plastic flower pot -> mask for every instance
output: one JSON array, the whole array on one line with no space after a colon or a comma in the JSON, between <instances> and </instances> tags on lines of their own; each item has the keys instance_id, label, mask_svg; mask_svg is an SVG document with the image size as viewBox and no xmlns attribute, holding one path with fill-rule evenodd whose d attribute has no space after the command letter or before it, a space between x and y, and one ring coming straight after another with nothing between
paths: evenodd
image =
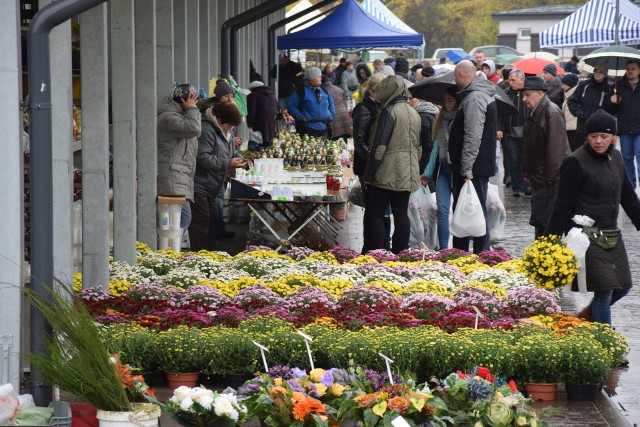
<instances>
[{"instance_id":1,"label":"plastic flower pot","mask_svg":"<svg viewBox=\"0 0 640 427\"><path fill-rule=\"evenodd\" d=\"M198 381L199 372L193 372L189 373L167 373L167 379L169 384L169 388L175 389L181 386L184 386L192 388L196 386Z\"/></svg>"},{"instance_id":2,"label":"plastic flower pot","mask_svg":"<svg viewBox=\"0 0 640 427\"><path fill-rule=\"evenodd\" d=\"M545 401L555 401L557 394L557 383L525 383L526 395L536 401L540 400Z\"/></svg>"},{"instance_id":3,"label":"plastic flower pot","mask_svg":"<svg viewBox=\"0 0 640 427\"><path fill-rule=\"evenodd\" d=\"M600 384L578 384L566 383L565 388L567 395L567 399L573 401L593 401L596 399L597 395L600 390Z\"/></svg>"}]
</instances>

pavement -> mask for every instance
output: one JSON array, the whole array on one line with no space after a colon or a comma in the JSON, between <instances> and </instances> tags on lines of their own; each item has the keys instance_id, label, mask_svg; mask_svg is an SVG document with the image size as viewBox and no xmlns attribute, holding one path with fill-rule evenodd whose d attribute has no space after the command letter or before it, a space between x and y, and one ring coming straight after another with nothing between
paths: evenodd
<instances>
[{"instance_id":1,"label":"pavement","mask_svg":"<svg viewBox=\"0 0 640 427\"><path fill-rule=\"evenodd\" d=\"M612 315L614 327L628 337L631 351L628 357L630 363L629 367L613 369L600 394L595 402L577 402L567 401L564 391L559 391L557 400L553 402L535 402L534 407L541 409L550 406L560 409L555 414L544 418L549 427L617 427L638 426L640 421L640 354L637 350L640 345L640 330L635 325L635 313L640 313L640 291L635 286L630 293L614 307ZM514 197L510 189L501 184L503 176L499 174L491 180L497 185L507 213L507 220L502 238L492 241L493 248L503 248L513 256L520 256L525 246L534 240L534 228L528 224L530 212L530 198ZM338 239L339 245L360 251L362 246L362 208L349 205L346 220L340 223L342 229ZM619 223L631 262L632 278L640 278L640 264L633 261L640 259L640 241L637 237L637 232L626 215L621 213ZM243 249L248 225L229 224L228 228L236 232L236 237L232 240L220 240L218 250L225 250L233 254ZM590 302L590 294L569 293L561 293L561 305L564 311L575 313ZM173 426L177 424L163 421L162 426Z\"/></svg>"}]
</instances>

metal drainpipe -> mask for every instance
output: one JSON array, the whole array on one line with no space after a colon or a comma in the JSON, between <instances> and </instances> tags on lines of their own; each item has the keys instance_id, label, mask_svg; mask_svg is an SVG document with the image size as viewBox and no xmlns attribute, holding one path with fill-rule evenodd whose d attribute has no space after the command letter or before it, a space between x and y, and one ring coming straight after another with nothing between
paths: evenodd
<instances>
[{"instance_id":1,"label":"metal drainpipe","mask_svg":"<svg viewBox=\"0 0 640 427\"><path fill-rule=\"evenodd\" d=\"M269 26L267 34L268 50L268 60L267 66L268 68L268 73L276 63L271 61L277 61L276 54L276 44L275 33L277 29L287 24L288 23L300 18L315 10L335 2L335 0L324 0L294 15L279 21ZM271 84L273 88L276 79L271 78ZM320 15L316 15L313 19L317 19Z\"/></svg>"},{"instance_id":2,"label":"metal drainpipe","mask_svg":"<svg viewBox=\"0 0 640 427\"><path fill-rule=\"evenodd\" d=\"M221 33L221 74L224 76L232 76L237 79L237 70L238 66L237 59L237 39L235 32L237 29L257 20L290 4L298 0L270 0L229 19L222 24ZM231 61L235 61L235 69L231 69ZM233 45L235 45L235 53L233 50Z\"/></svg>"},{"instance_id":3,"label":"metal drainpipe","mask_svg":"<svg viewBox=\"0 0 640 427\"><path fill-rule=\"evenodd\" d=\"M62 0L52 2L38 11L31 21L28 33L28 55L29 73L28 77L29 97L31 160L31 242L31 288L40 295L50 299L50 294L53 284L53 216L52 153L52 116L51 93L50 34L53 28L69 19L106 1L107 0ZM46 354L45 337L51 333L51 327L37 311L31 309L30 341L32 353ZM47 406L51 398L51 387L43 385L43 376L32 364L30 375L30 391L37 406ZM70 144L71 140L56 142Z\"/></svg>"}]
</instances>

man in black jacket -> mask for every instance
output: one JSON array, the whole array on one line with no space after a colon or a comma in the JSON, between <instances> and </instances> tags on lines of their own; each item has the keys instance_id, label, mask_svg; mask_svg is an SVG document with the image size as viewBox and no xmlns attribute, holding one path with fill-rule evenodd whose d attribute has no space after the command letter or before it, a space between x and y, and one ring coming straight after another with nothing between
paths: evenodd
<instances>
[{"instance_id":1,"label":"man in black jacket","mask_svg":"<svg viewBox=\"0 0 640 427\"><path fill-rule=\"evenodd\" d=\"M290 61L286 54L281 54L279 61L279 67L273 67L270 73L270 77L278 80L278 105L282 110L288 104L289 98L295 89L294 81L295 81L297 75L302 72L302 68L300 64Z\"/></svg>"},{"instance_id":2,"label":"man in black jacket","mask_svg":"<svg viewBox=\"0 0 640 427\"><path fill-rule=\"evenodd\" d=\"M608 67L602 64L597 64L594 68L593 76L588 80L579 83L574 93L568 100L569 111L578 119L576 133L576 138L580 141L586 141L586 136L585 125L588 118L598 109L603 109L610 113L614 113L611 101L612 89L609 84L607 79Z\"/></svg>"},{"instance_id":3,"label":"man in black jacket","mask_svg":"<svg viewBox=\"0 0 640 427\"><path fill-rule=\"evenodd\" d=\"M635 59L627 61L626 68L626 75L617 83L617 95L611 96L611 101L617 113L617 117L618 133L620 141L621 152L624 160L624 165L632 185L635 188L637 184L636 173L636 167L634 160L640 165L640 89L636 92L637 87L640 82L640 61Z\"/></svg>"},{"instance_id":4,"label":"man in black jacket","mask_svg":"<svg viewBox=\"0 0 640 427\"><path fill-rule=\"evenodd\" d=\"M560 79L557 75L557 66L554 64L547 64L543 69L542 75L547 91L547 96L549 100L561 108L564 100L564 93L562 89L562 84Z\"/></svg>"}]
</instances>

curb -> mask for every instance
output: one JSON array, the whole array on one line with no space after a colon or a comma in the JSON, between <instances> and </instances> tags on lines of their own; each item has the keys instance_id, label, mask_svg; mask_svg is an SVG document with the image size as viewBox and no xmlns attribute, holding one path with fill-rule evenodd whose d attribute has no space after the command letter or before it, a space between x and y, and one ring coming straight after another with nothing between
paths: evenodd
<instances>
[{"instance_id":1,"label":"curb","mask_svg":"<svg viewBox=\"0 0 640 427\"><path fill-rule=\"evenodd\" d=\"M633 427L621 411L615 404L611 398L607 395L606 391L602 390L597 396L595 403L596 406L602 415L609 424L616 427Z\"/></svg>"}]
</instances>

